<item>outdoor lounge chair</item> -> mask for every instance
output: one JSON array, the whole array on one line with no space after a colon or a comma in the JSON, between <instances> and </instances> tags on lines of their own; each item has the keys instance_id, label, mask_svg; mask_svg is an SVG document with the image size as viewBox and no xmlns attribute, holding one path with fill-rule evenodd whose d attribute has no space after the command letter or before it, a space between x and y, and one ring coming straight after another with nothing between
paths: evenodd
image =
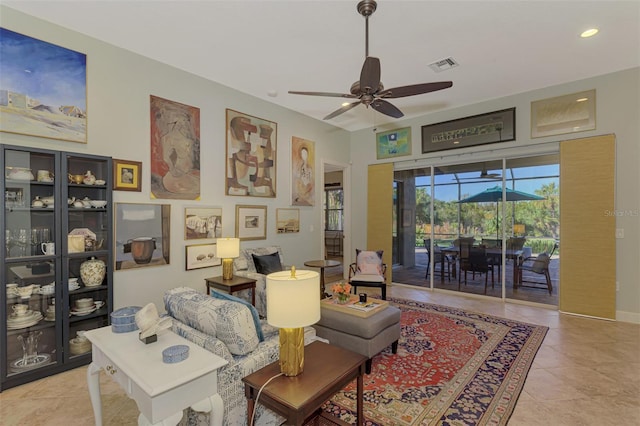
<instances>
[{"instance_id":1,"label":"outdoor lounge chair","mask_svg":"<svg viewBox=\"0 0 640 426\"><path fill-rule=\"evenodd\" d=\"M543 286L545 283L537 281L525 280L523 278L523 272L528 272L545 276L547 289L551 296L553 289L549 271L549 266L551 258L558 247L558 243L556 241L550 253L544 252L539 254L535 257L529 257L523 260L522 264L519 267L519 286L523 287L540 288L541 283ZM534 285L523 285L523 283L534 284Z\"/></svg>"}]
</instances>

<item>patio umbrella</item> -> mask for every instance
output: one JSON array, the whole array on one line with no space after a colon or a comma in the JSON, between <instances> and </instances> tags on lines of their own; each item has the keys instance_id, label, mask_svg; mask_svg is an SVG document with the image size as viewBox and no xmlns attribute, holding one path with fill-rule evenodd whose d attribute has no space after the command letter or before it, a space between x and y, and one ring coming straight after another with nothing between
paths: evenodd
<instances>
[{"instance_id":1,"label":"patio umbrella","mask_svg":"<svg viewBox=\"0 0 640 426\"><path fill-rule=\"evenodd\" d=\"M491 202L496 202L496 236L499 240L498 231L499 228L498 223L499 218L498 215L498 202L502 200L502 186L494 186L496 187L489 188L481 192L458 201L458 203L468 203ZM537 195L507 188L506 189L506 201L519 201L542 200L546 198Z\"/></svg>"}]
</instances>

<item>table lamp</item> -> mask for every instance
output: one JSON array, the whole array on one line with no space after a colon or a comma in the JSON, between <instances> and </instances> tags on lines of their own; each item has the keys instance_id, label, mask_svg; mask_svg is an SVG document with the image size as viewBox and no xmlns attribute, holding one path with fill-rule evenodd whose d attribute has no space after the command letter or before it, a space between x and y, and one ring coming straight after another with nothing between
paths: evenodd
<instances>
[{"instance_id":1,"label":"table lamp","mask_svg":"<svg viewBox=\"0 0 640 426\"><path fill-rule=\"evenodd\" d=\"M223 280L229 280L233 278L233 258L239 257L239 238L217 238L217 251L216 255L218 258L222 258L223 274Z\"/></svg>"},{"instance_id":2,"label":"table lamp","mask_svg":"<svg viewBox=\"0 0 640 426\"><path fill-rule=\"evenodd\" d=\"M285 376L296 376L303 372L304 364L304 331L302 327L311 325L320 320L320 301L318 297L319 279L319 274L314 271L303 270L297 271L292 267L291 271L283 271L270 274L266 276L267 321L270 325L280 328L279 333L280 352L279 359L281 371Z\"/></svg>"}]
</instances>

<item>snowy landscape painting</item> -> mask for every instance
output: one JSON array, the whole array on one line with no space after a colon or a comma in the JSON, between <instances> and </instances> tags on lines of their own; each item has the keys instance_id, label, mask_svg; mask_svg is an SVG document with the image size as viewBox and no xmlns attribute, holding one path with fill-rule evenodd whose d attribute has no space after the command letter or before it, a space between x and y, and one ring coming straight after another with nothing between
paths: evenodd
<instances>
[{"instance_id":1,"label":"snowy landscape painting","mask_svg":"<svg viewBox=\"0 0 640 426\"><path fill-rule=\"evenodd\" d=\"M87 143L86 66L86 55L2 28L0 28L0 113L0 131L81 143Z\"/></svg>"}]
</instances>

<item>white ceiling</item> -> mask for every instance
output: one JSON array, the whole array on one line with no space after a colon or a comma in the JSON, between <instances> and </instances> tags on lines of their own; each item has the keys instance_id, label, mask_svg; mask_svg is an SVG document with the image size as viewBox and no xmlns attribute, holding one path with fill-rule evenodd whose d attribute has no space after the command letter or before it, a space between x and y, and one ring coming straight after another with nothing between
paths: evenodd
<instances>
[{"instance_id":1,"label":"white ceiling","mask_svg":"<svg viewBox=\"0 0 640 426\"><path fill-rule=\"evenodd\" d=\"M454 81L452 88L433 93L391 100L407 118L634 67L640 66L640 1L421 1L379 0L377 10L369 19L369 54L381 58L383 85L390 87L444 80ZM74 0L26 1L2 0L4 5L165 63L320 120L339 106L343 99L287 94L288 90L318 91L348 93L351 84L358 80L365 55L365 20L356 10L357 0L277 1L273 0L199 1L100 1ZM361 105L329 121L334 125L351 131L395 121ZM428 64L452 56L461 66L439 73L430 70ZM601 32L591 39L581 39L578 34L595 25ZM267 94L276 91L275 98Z\"/></svg>"}]
</instances>

